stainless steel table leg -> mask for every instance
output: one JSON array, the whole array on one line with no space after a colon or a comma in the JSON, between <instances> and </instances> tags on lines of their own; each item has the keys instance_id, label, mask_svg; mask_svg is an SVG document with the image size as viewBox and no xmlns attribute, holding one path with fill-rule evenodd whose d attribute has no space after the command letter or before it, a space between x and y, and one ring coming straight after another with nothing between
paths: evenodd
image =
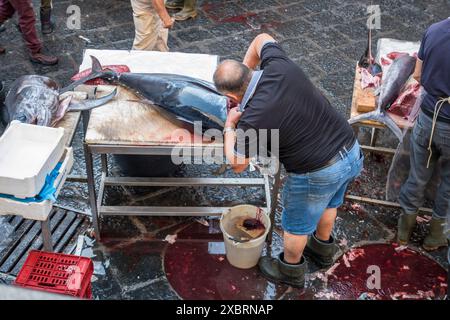
<instances>
[{"instance_id":1,"label":"stainless steel table leg","mask_svg":"<svg viewBox=\"0 0 450 320\"><path fill-rule=\"evenodd\" d=\"M108 176L108 163L107 154L101 154L101 160L102 172L105 173L105 176Z\"/></svg>"},{"instance_id":2,"label":"stainless steel table leg","mask_svg":"<svg viewBox=\"0 0 450 320\"><path fill-rule=\"evenodd\" d=\"M52 241L51 237L50 218L49 216L48 219L44 221L41 221L41 232L42 234L44 251L51 252L53 251Z\"/></svg>"},{"instance_id":3,"label":"stainless steel table leg","mask_svg":"<svg viewBox=\"0 0 450 320\"><path fill-rule=\"evenodd\" d=\"M371 133L370 146L373 147L375 146L377 139L378 135L378 131L376 127L372 128Z\"/></svg>"},{"instance_id":4,"label":"stainless steel table leg","mask_svg":"<svg viewBox=\"0 0 450 320\"><path fill-rule=\"evenodd\" d=\"M271 198L270 215L271 225L271 229L268 234L267 241L267 243L271 245L272 243L273 234L273 230L275 222L275 214L278 201L278 196L281 185L281 168L279 168L277 172L274 176L274 180L273 185Z\"/></svg>"},{"instance_id":5,"label":"stainless steel table leg","mask_svg":"<svg viewBox=\"0 0 450 320\"><path fill-rule=\"evenodd\" d=\"M357 124L353 124L352 127L355 134L355 137L358 139L359 134L360 130L360 128L358 124L356 123Z\"/></svg>"},{"instance_id":6,"label":"stainless steel table leg","mask_svg":"<svg viewBox=\"0 0 450 320\"><path fill-rule=\"evenodd\" d=\"M83 136L85 137L88 127L89 120L90 116L89 110L86 110L82 111L82 116L83 132Z\"/></svg>"},{"instance_id":7,"label":"stainless steel table leg","mask_svg":"<svg viewBox=\"0 0 450 320\"><path fill-rule=\"evenodd\" d=\"M95 233L96 239L99 240L101 239L100 224L97 207L97 201L95 184L95 180L93 164L93 156L87 144L84 144L85 157L87 177L88 182L89 202L91 210L92 220L93 225Z\"/></svg>"}]
</instances>

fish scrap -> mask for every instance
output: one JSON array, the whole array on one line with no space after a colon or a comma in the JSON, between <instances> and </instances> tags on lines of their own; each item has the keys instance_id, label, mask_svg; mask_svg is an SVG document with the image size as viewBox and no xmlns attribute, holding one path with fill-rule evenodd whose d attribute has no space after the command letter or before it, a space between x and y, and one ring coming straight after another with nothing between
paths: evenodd
<instances>
[{"instance_id":1,"label":"fish scrap","mask_svg":"<svg viewBox=\"0 0 450 320\"><path fill-rule=\"evenodd\" d=\"M416 62L416 58L409 55L403 55L394 60L388 71L383 76L383 80L380 87L380 92L377 104L377 109L374 111L362 114L354 117L348 120L349 124L353 124L359 122L367 120L372 120L380 122L386 125L395 135L401 142L403 139L403 135L400 129L390 116L386 112L387 107L394 102L401 92L414 70Z\"/></svg>"},{"instance_id":2,"label":"fish scrap","mask_svg":"<svg viewBox=\"0 0 450 320\"><path fill-rule=\"evenodd\" d=\"M8 123L14 120L17 120L23 123L34 124L41 126L55 126L64 116L68 112L89 110L103 105L113 99L116 94L116 90L106 96L97 99L77 100L77 93L65 91L64 95L56 81L48 77L36 75L27 75L19 78L14 81L6 97L5 102L6 112L4 122Z\"/></svg>"}]
</instances>

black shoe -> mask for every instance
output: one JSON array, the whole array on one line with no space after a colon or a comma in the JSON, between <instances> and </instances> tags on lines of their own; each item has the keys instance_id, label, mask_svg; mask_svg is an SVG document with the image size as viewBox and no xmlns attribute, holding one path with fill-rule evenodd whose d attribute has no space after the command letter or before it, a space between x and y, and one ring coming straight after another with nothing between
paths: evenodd
<instances>
[{"instance_id":1,"label":"black shoe","mask_svg":"<svg viewBox=\"0 0 450 320\"><path fill-rule=\"evenodd\" d=\"M1 23L0 26L0 32L2 32L6 30L6 29L3 23Z\"/></svg>"},{"instance_id":2,"label":"black shoe","mask_svg":"<svg viewBox=\"0 0 450 320\"><path fill-rule=\"evenodd\" d=\"M264 276L269 280L273 282L279 283L283 283L297 288L303 288L305 284L305 274L307 269L307 265L306 261L302 256L300 263L295 265L289 264L283 261L284 255L285 254L281 253L278 258L274 258L266 256L261 258L259 262L259 266L260 270Z\"/></svg>"},{"instance_id":3,"label":"black shoe","mask_svg":"<svg viewBox=\"0 0 450 320\"><path fill-rule=\"evenodd\" d=\"M335 261L334 260L335 255L339 249L335 242L335 240L331 235L328 243L321 241L315 237L314 233L308 240L307 244L304 251L304 255L309 258L321 268L327 268L333 265Z\"/></svg>"}]
</instances>

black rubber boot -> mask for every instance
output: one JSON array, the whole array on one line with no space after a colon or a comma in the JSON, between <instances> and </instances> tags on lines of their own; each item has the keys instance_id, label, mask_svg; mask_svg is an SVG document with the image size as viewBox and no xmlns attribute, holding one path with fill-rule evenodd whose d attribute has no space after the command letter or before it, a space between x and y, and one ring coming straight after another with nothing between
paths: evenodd
<instances>
[{"instance_id":1,"label":"black rubber boot","mask_svg":"<svg viewBox=\"0 0 450 320\"><path fill-rule=\"evenodd\" d=\"M398 229L397 240L400 245L406 245L409 241L416 224L417 213L415 214L410 214L402 213L399 218L398 223Z\"/></svg>"},{"instance_id":2,"label":"black rubber boot","mask_svg":"<svg viewBox=\"0 0 450 320\"><path fill-rule=\"evenodd\" d=\"M331 235L328 243L321 241L316 237L315 233L309 237L307 244L304 251L304 255L309 258L314 262L321 268L325 268L329 267L334 264L334 259L333 259L335 255L339 249L335 242L335 240Z\"/></svg>"},{"instance_id":3,"label":"black rubber boot","mask_svg":"<svg viewBox=\"0 0 450 320\"><path fill-rule=\"evenodd\" d=\"M438 248L447 246L448 244L447 238L444 232L446 223L446 218L437 218L433 217L430 223L430 231L424 240L423 244L423 248L428 251L432 251L438 249Z\"/></svg>"},{"instance_id":4,"label":"black rubber boot","mask_svg":"<svg viewBox=\"0 0 450 320\"><path fill-rule=\"evenodd\" d=\"M266 256L261 258L259 262L259 266L260 270L264 276L269 280L273 282L279 283L283 283L297 288L303 288L305 284L305 274L307 270L307 265L306 261L302 256L300 263L295 265L289 264L284 261L284 254L282 253L277 257L279 258L274 258Z\"/></svg>"},{"instance_id":5,"label":"black rubber boot","mask_svg":"<svg viewBox=\"0 0 450 320\"><path fill-rule=\"evenodd\" d=\"M171 9L182 9L184 6L184 0L168 0L165 5L166 8Z\"/></svg>"},{"instance_id":6,"label":"black rubber boot","mask_svg":"<svg viewBox=\"0 0 450 320\"><path fill-rule=\"evenodd\" d=\"M53 32L54 28L54 24L51 19L51 15L52 9L50 8L40 8L41 32L42 31L43 34L49 34Z\"/></svg>"}]
</instances>

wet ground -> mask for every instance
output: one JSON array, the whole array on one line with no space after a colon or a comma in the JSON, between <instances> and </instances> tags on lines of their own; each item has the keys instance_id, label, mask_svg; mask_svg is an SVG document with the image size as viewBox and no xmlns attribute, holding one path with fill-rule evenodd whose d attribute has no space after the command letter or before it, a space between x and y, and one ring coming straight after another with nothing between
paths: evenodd
<instances>
[{"instance_id":1,"label":"wet ground","mask_svg":"<svg viewBox=\"0 0 450 320\"><path fill-rule=\"evenodd\" d=\"M273 284L263 279L255 268L245 271L232 268L225 258L222 238L217 220L197 221L191 218L172 218L114 217L102 219L103 240L100 244L88 241L83 254L94 258L96 268L93 283L93 294L96 299L221 299L226 298L269 299L400 298L442 298L445 278L446 250L442 249L430 254L423 253L419 245L427 233L428 217L423 215L413 236L412 252L396 252L394 245L366 248L366 254L349 261L353 249L363 245L377 243L391 243L395 238L396 222L400 211L385 207L346 203L340 210L335 231L341 250L348 253L341 257L332 273L321 270L311 263L306 290L298 290ZM355 62L364 51L366 40L366 10L368 2L348 0L299 1L283 0L243 1L206 1L199 1L200 13L197 19L176 24L170 34L169 45L172 51L195 52L217 54L224 58L242 58L249 43L255 35L263 31L273 34L292 58L300 65L340 112L348 116L352 90ZM0 42L7 50L7 54L0 56L0 79L10 85L13 80L24 74L46 74L65 85L77 70L84 48L111 49L131 49L134 32L129 0L112 0L105 9L104 1L90 0L54 1L58 29L53 35L43 36L46 50L60 55L60 65L52 67L37 66L28 61L26 50L16 28L14 19L6 23L6 31L0 34ZM107 191L107 202L125 204L194 205L198 206L215 205L225 206L246 203L263 204L263 190L250 188L146 189L111 189ZM445 18L450 14L450 2L446 0L423 1L419 0L380 0L381 18L381 29L375 32L374 38L389 37L406 40L419 41L427 25ZM363 174L350 188L350 193L383 199L386 175L391 157L367 156ZM83 184L67 183L59 200L61 204L82 212L87 210L87 189ZM367 290L361 285L369 276L366 265L381 264L381 289ZM72 4L80 5L82 18L80 31L66 29L67 7ZM210 176L216 167L185 166L175 174L190 176ZM84 174L81 132L74 141L76 158L74 174ZM274 240L268 252L275 256L282 248L279 205L277 212ZM384 132L380 138L380 144L392 145L392 137ZM391 286L388 274L403 272L397 283ZM178 238L174 244L165 243L166 236L176 234ZM385 260L373 261L372 256L381 252L386 256ZM360 137L361 141L368 140L368 132L363 131ZM122 174L110 160L113 174ZM421 274L416 271L429 268L430 274ZM12 278L3 275L0 280L10 282ZM355 279L349 284L348 276Z\"/></svg>"}]
</instances>

